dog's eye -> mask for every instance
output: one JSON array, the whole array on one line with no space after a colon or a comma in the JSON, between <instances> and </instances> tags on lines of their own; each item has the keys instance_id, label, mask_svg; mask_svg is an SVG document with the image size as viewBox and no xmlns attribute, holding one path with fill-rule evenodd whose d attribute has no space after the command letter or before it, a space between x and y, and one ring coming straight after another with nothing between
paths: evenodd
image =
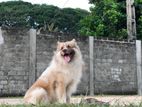
<instances>
[{"instance_id":1,"label":"dog's eye","mask_svg":"<svg viewBox=\"0 0 142 107\"><path fill-rule=\"evenodd\" d=\"M62 50L63 50L63 47L59 48Z\"/></svg>"},{"instance_id":2,"label":"dog's eye","mask_svg":"<svg viewBox=\"0 0 142 107\"><path fill-rule=\"evenodd\" d=\"M69 45L67 45L67 48L71 48L71 46Z\"/></svg>"}]
</instances>

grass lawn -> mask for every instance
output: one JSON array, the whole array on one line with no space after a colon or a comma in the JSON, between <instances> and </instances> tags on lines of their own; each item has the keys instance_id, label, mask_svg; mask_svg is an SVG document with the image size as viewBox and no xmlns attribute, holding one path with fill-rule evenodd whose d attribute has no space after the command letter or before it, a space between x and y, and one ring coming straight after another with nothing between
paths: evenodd
<instances>
[{"instance_id":1,"label":"grass lawn","mask_svg":"<svg viewBox=\"0 0 142 107\"><path fill-rule=\"evenodd\" d=\"M71 102L73 104L60 104L56 103L56 104L39 105L33 106L35 105L24 105L23 98L24 97L12 97L0 98L0 107L142 107L142 96L96 96L94 97L83 97L85 98L79 97L72 97Z\"/></svg>"},{"instance_id":2,"label":"grass lawn","mask_svg":"<svg viewBox=\"0 0 142 107\"><path fill-rule=\"evenodd\" d=\"M108 105L104 105L100 104L102 105L98 104L49 104L47 105L35 105L37 106L31 105L0 105L0 107L142 107L142 104L136 105L131 104L129 105L123 105L125 106L119 105L114 105L116 106Z\"/></svg>"}]
</instances>

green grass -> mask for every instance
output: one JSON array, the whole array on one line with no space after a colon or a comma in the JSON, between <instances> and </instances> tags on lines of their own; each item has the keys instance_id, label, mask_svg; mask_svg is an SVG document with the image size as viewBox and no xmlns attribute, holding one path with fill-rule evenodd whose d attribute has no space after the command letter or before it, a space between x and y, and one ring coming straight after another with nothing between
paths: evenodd
<instances>
[{"instance_id":1,"label":"green grass","mask_svg":"<svg viewBox=\"0 0 142 107\"><path fill-rule=\"evenodd\" d=\"M102 105L98 106L100 105L90 104L75 104L77 105L73 104L50 104L46 105L35 105L37 106L29 105L0 105L0 107L109 107L111 106L106 106Z\"/></svg>"},{"instance_id":2,"label":"green grass","mask_svg":"<svg viewBox=\"0 0 142 107\"><path fill-rule=\"evenodd\" d=\"M46 105L35 105L37 106L31 105L0 105L0 107L121 107L123 106L121 105L117 105L113 106L109 105L105 105L91 104L50 104ZM142 107L142 104L136 105L131 104L129 105L124 105L123 107Z\"/></svg>"}]
</instances>

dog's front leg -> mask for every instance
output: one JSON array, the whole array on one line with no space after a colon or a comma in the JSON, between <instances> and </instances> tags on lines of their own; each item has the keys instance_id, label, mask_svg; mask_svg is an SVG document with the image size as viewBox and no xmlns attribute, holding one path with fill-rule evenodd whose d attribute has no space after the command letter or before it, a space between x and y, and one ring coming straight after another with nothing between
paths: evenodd
<instances>
[{"instance_id":1,"label":"dog's front leg","mask_svg":"<svg viewBox=\"0 0 142 107\"><path fill-rule=\"evenodd\" d=\"M66 89L66 99L67 103L70 103L71 96L73 92L75 92L77 84L76 84L73 82L72 82L69 84L68 85Z\"/></svg>"},{"instance_id":2,"label":"dog's front leg","mask_svg":"<svg viewBox=\"0 0 142 107\"><path fill-rule=\"evenodd\" d=\"M68 93L66 97L66 102L69 103L70 103L70 100L71 94Z\"/></svg>"},{"instance_id":3,"label":"dog's front leg","mask_svg":"<svg viewBox=\"0 0 142 107\"><path fill-rule=\"evenodd\" d=\"M57 87L56 88L56 93L57 99L59 103L66 103L66 94L65 87L63 83L58 83Z\"/></svg>"},{"instance_id":4,"label":"dog's front leg","mask_svg":"<svg viewBox=\"0 0 142 107\"><path fill-rule=\"evenodd\" d=\"M63 94L59 100L59 103L66 103L66 94Z\"/></svg>"}]
</instances>

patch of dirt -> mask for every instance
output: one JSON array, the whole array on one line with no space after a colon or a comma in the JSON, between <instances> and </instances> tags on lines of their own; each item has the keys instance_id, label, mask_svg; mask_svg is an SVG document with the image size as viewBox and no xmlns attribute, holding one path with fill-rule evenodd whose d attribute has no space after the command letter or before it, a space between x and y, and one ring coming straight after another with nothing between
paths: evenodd
<instances>
[{"instance_id":1,"label":"patch of dirt","mask_svg":"<svg viewBox=\"0 0 142 107\"><path fill-rule=\"evenodd\" d=\"M20 104L24 104L23 98L0 98L0 106L2 104L15 105Z\"/></svg>"},{"instance_id":2,"label":"patch of dirt","mask_svg":"<svg viewBox=\"0 0 142 107\"><path fill-rule=\"evenodd\" d=\"M71 103L75 103L73 104L80 103L92 103L101 104L114 105L119 105L117 104L122 105L137 104L135 105L142 103L142 96L97 96L91 97L87 96L83 97L85 96L81 97L72 97L71 99ZM24 98L0 98L0 104L9 104L11 105L24 104L23 99Z\"/></svg>"}]
</instances>

